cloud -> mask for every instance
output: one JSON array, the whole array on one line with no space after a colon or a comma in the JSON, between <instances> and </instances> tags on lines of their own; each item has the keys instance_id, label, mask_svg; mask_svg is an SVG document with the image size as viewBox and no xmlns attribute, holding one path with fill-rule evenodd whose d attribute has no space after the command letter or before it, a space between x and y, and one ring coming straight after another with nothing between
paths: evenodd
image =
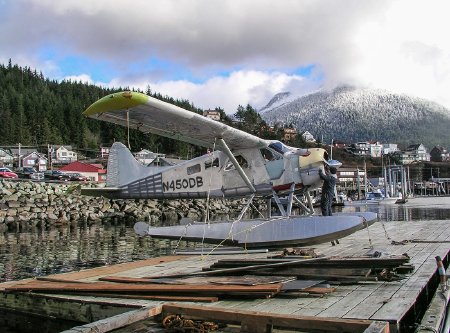
<instances>
[{"instance_id":1,"label":"cloud","mask_svg":"<svg viewBox=\"0 0 450 333\"><path fill-rule=\"evenodd\" d=\"M88 84L94 84L94 81L89 74L83 73L84 74L67 76L63 79L70 81L75 82L80 82ZM96 84L101 85L105 85L101 83L99 83L101 82L96 82Z\"/></svg>"},{"instance_id":2,"label":"cloud","mask_svg":"<svg viewBox=\"0 0 450 333\"><path fill-rule=\"evenodd\" d=\"M321 85L330 88L342 83L377 87L431 99L450 107L450 40L446 35L450 29L450 21L445 18L450 8L449 0L432 0L425 2L418 0L240 0L135 0L131 2L100 0L87 2L76 0L17 0L1 4L0 39L0 59L31 59L33 64L41 65L52 74L64 75L66 69L62 65L58 68L58 59L68 54L91 60L96 63L108 62L109 77L100 79L105 82L126 82L130 87L149 83L154 89L181 98L188 98L196 105L207 107L221 106L234 111L236 104L264 105L270 98L270 94L291 89L307 92ZM50 46L57 51L51 57L37 56L37 50ZM297 69L314 66L312 75L295 76ZM86 67L80 67L76 76L86 73L93 76Z\"/></svg>"},{"instance_id":3,"label":"cloud","mask_svg":"<svg viewBox=\"0 0 450 333\"><path fill-rule=\"evenodd\" d=\"M133 85L140 88L145 91L147 86L150 86L151 90L179 99L187 99L194 103L194 105L203 109L213 109L217 107L223 108L227 114L231 114L235 113L239 105L246 106L245 101L249 101L252 106L256 108L260 108L266 104L273 95L281 91L291 90L291 88L305 92L310 92L318 87L310 86L310 82L305 82L303 77L296 75L289 75L279 72L245 71L235 71L226 76L215 76L202 83L195 83L183 80L156 82L150 82L143 80L139 82L135 81L130 82L119 79L114 79L106 85L114 87L120 86L124 87Z\"/></svg>"}]
</instances>

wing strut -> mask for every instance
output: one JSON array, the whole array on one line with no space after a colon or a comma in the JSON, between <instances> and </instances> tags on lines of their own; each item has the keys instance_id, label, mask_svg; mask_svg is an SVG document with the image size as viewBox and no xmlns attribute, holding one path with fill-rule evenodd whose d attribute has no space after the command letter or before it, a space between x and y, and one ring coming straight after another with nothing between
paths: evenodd
<instances>
[{"instance_id":1,"label":"wing strut","mask_svg":"<svg viewBox=\"0 0 450 333\"><path fill-rule=\"evenodd\" d=\"M229 148L225 142L221 137L220 139L218 139L219 143L222 147L224 152L230 160L238 172L241 177L249 188L255 194L256 190L251 182L239 164Z\"/></svg>"}]
</instances>

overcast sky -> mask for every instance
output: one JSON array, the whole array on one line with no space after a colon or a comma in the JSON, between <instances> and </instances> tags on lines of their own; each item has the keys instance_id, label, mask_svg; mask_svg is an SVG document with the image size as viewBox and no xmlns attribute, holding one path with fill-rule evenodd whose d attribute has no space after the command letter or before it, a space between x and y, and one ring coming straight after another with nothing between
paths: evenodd
<instances>
[{"instance_id":1,"label":"overcast sky","mask_svg":"<svg viewBox=\"0 0 450 333\"><path fill-rule=\"evenodd\" d=\"M228 113L235 113L238 105L250 104L256 108L264 106L275 93L286 91L303 94L324 88L328 89L340 84L349 84L381 88L430 99L450 108L450 0L228 0L91 0L0 0L0 63L7 64L9 58L22 66L29 66L43 72L46 77L60 80L66 78L112 87L137 87L145 89L148 84L152 90L177 98L188 99L195 105L204 109L222 107Z\"/></svg>"}]
</instances>

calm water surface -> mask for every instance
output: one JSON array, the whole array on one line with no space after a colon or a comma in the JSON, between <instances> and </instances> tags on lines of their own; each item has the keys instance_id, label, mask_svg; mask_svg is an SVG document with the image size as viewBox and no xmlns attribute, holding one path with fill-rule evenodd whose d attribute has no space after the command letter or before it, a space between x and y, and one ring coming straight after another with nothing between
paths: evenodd
<instances>
[{"instance_id":1,"label":"calm water surface","mask_svg":"<svg viewBox=\"0 0 450 333\"><path fill-rule=\"evenodd\" d=\"M158 256L171 254L176 247L181 248L195 247L198 243L157 240L146 237L141 238L136 236L133 230L133 223L117 224L73 225L43 230L37 228L19 232L12 232L0 233L0 282L15 280L58 273L74 271L87 268L126 262ZM403 205L355 205L335 208L340 211L369 211L378 212L380 221L446 220L450 218L450 198L428 198L420 201L416 201L414 205L407 204ZM31 316L17 315L0 311L0 331L5 333L20 332L33 332L37 321L41 328L38 332L57 332L75 326L72 322L59 321L55 323Z\"/></svg>"},{"instance_id":2,"label":"calm water surface","mask_svg":"<svg viewBox=\"0 0 450 333\"><path fill-rule=\"evenodd\" d=\"M0 282L73 271L93 267L102 266L171 254L176 247L183 248L194 246L194 243L160 240L153 239L148 237L137 237L133 230L133 223L119 224L72 225L44 230L37 228L19 232L9 232L0 234Z\"/></svg>"}]
</instances>

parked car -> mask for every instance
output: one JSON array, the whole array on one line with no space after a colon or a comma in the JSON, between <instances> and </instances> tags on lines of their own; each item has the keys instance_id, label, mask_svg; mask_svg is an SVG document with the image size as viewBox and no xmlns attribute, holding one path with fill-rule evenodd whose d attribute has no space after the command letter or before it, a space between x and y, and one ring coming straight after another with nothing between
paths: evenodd
<instances>
[{"instance_id":1,"label":"parked car","mask_svg":"<svg viewBox=\"0 0 450 333\"><path fill-rule=\"evenodd\" d=\"M34 180L43 180L44 178L44 173L42 172L38 172L35 168L31 167L20 167L22 168L18 168L16 172L19 178L26 178Z\"/></svg>"},{"instance_id":2,"label":"parked car","mask_svg":"<svg viewBox=\"0 0 450 333\"><path fill-rule=\"evenodd\" d=\"M67 174L59 170L48 170L44 172L44 175L45 179L54 180L64 181L68 181L70 180L70 176Z\"/></svg>"},{"instance_id":3,"label":"parked car","mask_svg":"<svg viewBox=\"0 0 450 333\"><path fill-rule=\"evenodd\" d=\"M70 176L70 180L73 181L87 181L89 180L88 177L81 175L83 174L77 173L66 173Z\"/></svg>"},{"instance_id":4,"label":"parked car","mask_svg":"<svg viewBox=\"0 0 450 333\"><path fill-rule=\"evenodd\" d=\"M0 178L18 178L18 175L10 170L10 169L5 167L1 167L0 170Z\"/></svg>"}]
</instances>

